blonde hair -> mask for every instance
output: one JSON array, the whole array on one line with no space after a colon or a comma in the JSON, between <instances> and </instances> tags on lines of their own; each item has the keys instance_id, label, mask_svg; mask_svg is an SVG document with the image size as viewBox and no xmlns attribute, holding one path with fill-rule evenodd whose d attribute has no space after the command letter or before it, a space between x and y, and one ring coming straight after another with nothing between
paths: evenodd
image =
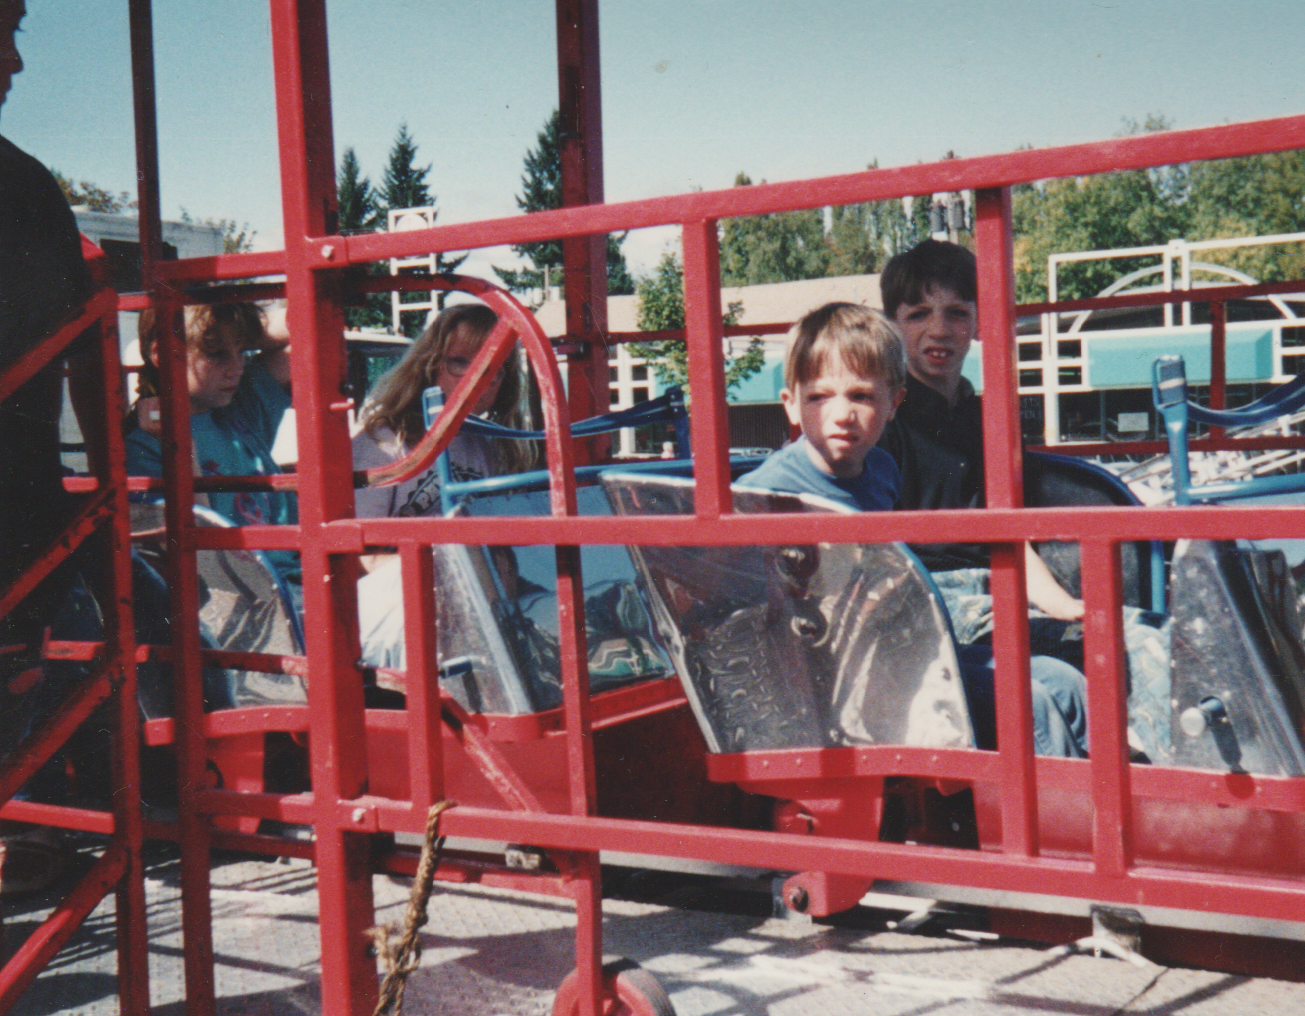
<instances>
[{"instance_id":1,"label":"blonde hair","mask_svg":"<svg viewBox=\"0 0 1305 1016\"><path fill-rule=\"evenodd\" d=\"M823 371L831 354L837 354L849 369L862 376L883 379L895 392L906 384L906 358L901 335L892 321L879 311L857 304L834 302L815 309L796 322L788 336L784 375L785 387L795 392L799 384L810 381Z\"/></svg>"},{"instance_id":2,"label":"blonde hair","mask_svg":"<svg viewBox=\"0 0 1305 1016\"><path fill-rule=\"evenodd\" d=\"M188 355L193 351L214 352L220 344L219 333L224 326L230 326L238 336L242 349L259 349L266 343L264 311L255 304L246 302L186 305L177 323L183 335ZM139 346L143 364L138 376L137 391L140 396L158 395L160 387L160 375L153 359L159 336L157 313L153 307L147 307L139 314L138 327Z\"/></svg>"},{"instance_id":3,"label":"blonde hair","mask_svg":"<svg viewBox=\"0 0 1305 1016\"><path fill-rule=\"evenodd\" d=\"M409 349L401 361L377 382L362 412L363 428L373 436L381 426L390 429L408 446L414 446L426 432L422 402L423 392L436 383L442 363L459 328L465 325L478 350L498 322L497 314L484 304L457 304L442 311L427 327ZM496 397L485 416L494 422L517 429L530 429L531 417L526 398L528 383L519 346L513 349L504 364L504 374ZM518 472L531 468L537 460L534 442L505 439L492 439L502 472Z\"/></svg>"}]
</instances>

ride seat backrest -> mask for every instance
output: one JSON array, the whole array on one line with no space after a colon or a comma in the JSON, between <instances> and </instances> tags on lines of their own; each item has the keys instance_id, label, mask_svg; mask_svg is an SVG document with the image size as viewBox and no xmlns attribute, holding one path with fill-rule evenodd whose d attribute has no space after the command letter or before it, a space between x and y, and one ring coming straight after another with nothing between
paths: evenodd
<instances>
[{"instance_id":1,"label":"ride seat backrest","mask_svg":"<svg viewBox=\"0 0 1305 1016\"><path fill-rule=\"evenodd\" d=\"M1263 551L1231 541L1183 540L1177 545L1171 570L1174 765L1290 776L1305 775L1305 650L1301 643L1302 621L1294 583L1281 550Z\"/></svg>"},{"instance_id":2,"label":"ride seat backrest","mask_svg":"<svg viewBox=\"0 0 1305 1016\"><path fill-rule=\"evenodd\" d=\"M196 555L200 586L200 613L201 639L207 647L228 651L285 655L303 655L304 643L301 623L284 583L264 554L254 550L199 550ZM205 703L208 710L275 704L300 704L307 701L305 681L299 676L230 669L205 668ZM162 504L132 504L131 509L132 538L140 554L156 573L165 575ZM162 591L142 590L143 573L136 579L136 610L165 615L142 618L137 626L157 633L158 642L168 640L166 588L156 579ZM140 702L146 719L172 715L171 679L151 680L142 676ZM233 524L207 507L195 505L195 520L199 526L229 527Z\"/></svg>"},{"instance_id":3,"label":"ride seat backrest","mask_svg":"<svg viewBox=\"0 0 1305 1016\"><path fill-rule=\"evenodd\" d=\"M470 711L518 714L543 711L561 705L561 665L558 637L556 554L551 546L480 546L448 545L435 547L438 595L437 646L441 662L465 656L473 664L467 672L445 679L447 689ZM593 545L580 549L591 693L640 681L669 677L674 673L671 662L656 639L635 568L625 547ZM467 498L456 511L475 516L543 515L550 511L547 490L487 494ZM611 514L601 487L578 487L577 506L581 515Z\"/></svg>"},{"instance_id":4,"label":"ride seat backrest","mask_svg":"<svg viewBox=\"0 0 1305 1016\"><path fill-rule=\"evenodd\" d=\"M974 743L949 617L930 576L904 544L820 544L775 546L633 547L629 550L643 580L659 635L671 653L710 751L717 752L878 744L970 746ZM612 472L602 478L617 515L692 514L692 480ZM749 513L847 510L818 498L734 487L735 511Z\"/></svg>"},{"instance_id":5,"label":"ride seat backrest","mask_svg":"<svg viewBox=\"0 0 1305 1016\"><path fill-rule=\"evenodd\" d=\"M1076 458L1046 453L1027 452L1024 461L1024 504L1029 507L1127 506L1141 504L1123 482L1104 469ZM1121 544L1122 593L1125 605L1148 609L1152 608L1151 585L1151 545L1143 540ZM1076 542L1058 541L1035 542L1035 549L1063 587L1076 598L1082 596L1079 546Z\"/></svg>"}]
</instances>

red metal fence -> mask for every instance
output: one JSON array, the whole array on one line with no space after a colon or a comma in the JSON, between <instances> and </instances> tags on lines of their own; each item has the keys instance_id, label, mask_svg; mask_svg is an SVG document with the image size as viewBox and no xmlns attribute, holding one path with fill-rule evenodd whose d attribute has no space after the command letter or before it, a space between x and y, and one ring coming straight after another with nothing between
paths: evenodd
<instances>
[{"instance_id":1,"label":"red metal fence","mask_svg":"<svg viewBox=\"0 0 1305 1016\"><path fill-rule=\"evenodd\" d=\"M611 205L601 204L596 0L558 0L562 113L573 126L565 157L568 206L558 211L395 234L337 236L325 0L270 0L286 244L281 251L145 264L152 302L167 307L184 301L195 284L280 276L294 342L293 387L299 440L297 526L198 530L191 517L193 479L185 400L164 400L169 534L178 549L170 576L173 618L197 616L194 551L204 548L297 549L303 564L308 706L298 715L310 742L310 794L246 794L205 786L205 735L221 723L202 711L199 630L189 623L174 626L182 872L188 1012L214 1011L209 855L215 816L249 815L313 825L314 844L267 848L312 855L319 873L323 1011L334 1014L370 1012L377 998L376 968L364 931L374 923L371 881L377 834L424 831L428 809L445 796L446 751L461 749L500 775L515 809L460 805L443 816L447 835L537 845L559 858L559 878L543 888L575 899L580 985L597 987L602 943L598 851L622 850L768 867L1043 893L1297 920L1305 907L1299 870L1272 875L1190 870L1140 861L1134 823L1150 802L1195 802L1212 812L1252 808L1283 815L1305 812L1305 780L1127 765L1119 546L1127 541L1305 535L1304 510L1295 507L1023 509L1009 187L1027 181L1305 147L1305 116ZM578 548L584 544L705 545L936 540L991 543L1000 753L884 747L769 752L715 763L715 779L874 778L891 773L964 779L995 786L1001 850L970 851L596 816L592 709L588 694ZM734 516L730 505L717 224L724 218L956 190L975 192L988 509L845 516ZM521 518L353 519L341 300L359 287L345 269L384 259L560 238L566 239L570 394L564 394L553 355L527 322L489 342L445 412L446 422L462 414L514 334L524 342L542 386L550 429L551 515ZM562 439L569 419L607 408L604 233L672 224L683 240L696 491L693 517L578 518L570 462L602 451ZM545 544L556 548L569 806L553 813L538 808L475 725L435 693L433 544ZM1091 731L1090 762L1033 757L1023 540L1075 540L1081 545ZM408 639L407 726L411 777L406 800L369 793L368 728L358 661L356 581L360 553L396 545L402 558ZM96 872L96 885L120 887L123 1012L146 1009L139 809L123 805L113 818L114 840ZM153 252L159 237L148 0L132 0L144 249ZM117 689L125 780L136 780L131 624L120 614L92 695ZM1045 851L1039 815L1050 795L1069 793L1090 803L1087 854ZM125 582L122 449L112 442L111 466L93 499L118 544L116 580ZM185 392L183 344L165 335L167 390ZM1029 311L1182 299L1180 295L1040 305ZM23 775L12 762L0 771L0 790L12 792ZM107 354L112 298L106 296L87 313L104 316ZM27 977L6 971L2 999L10 1000ZM89 887L71 897L66 909L84 916ZM580 991L580 1012L593 1012L594 998ZM395 854L385 864L401 870L412 863Z\"/></svg>"}]
</instances>

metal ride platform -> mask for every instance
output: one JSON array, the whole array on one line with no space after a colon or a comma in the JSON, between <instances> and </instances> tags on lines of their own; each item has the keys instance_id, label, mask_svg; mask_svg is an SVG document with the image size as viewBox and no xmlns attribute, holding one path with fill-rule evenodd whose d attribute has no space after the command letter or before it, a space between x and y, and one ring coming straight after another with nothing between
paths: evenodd
<instances>
[{"instance_id":1,"label":"metal ride platform","mask_svg":"<svg viewBox=\"0 0 1305 1016\"><path fill-rule=\"evenodd\" d=\"M834 925L770 916L764 879L697 880L646 870L608 869L604 927L605 948L636 960L660 979L680 1016L781 1016L1015 1014L1060 1013L1213 1016L1299 1012L1305 1005L1305 984L1148 964L998 937L982 930L982 914L973 908L943 906L929 918L909 912L925 901L889 896L868 897L863 906ZM405 1013L457 1013L463 1016L531 1016L549 1011L556 986L574 964L575 910L565 901L475 886L442 884L432 898L421 966L408 980ZM211 869L217 1009L224 1016L298 1016L321 1011L316 877L306 860L254 860L218 854ZM98 909L14 1009L15 1016L98 1016L118 1013L112 912ZM174 855L147 862L145 888L150 923L149 960L154 1012L180 1014L184 1004L178 863ZM407 879L374 877L377 922L398 922L407 903ZM19 930L43 902L35 899L11 912L11 928Z\"/></svg>"}]
</instances>

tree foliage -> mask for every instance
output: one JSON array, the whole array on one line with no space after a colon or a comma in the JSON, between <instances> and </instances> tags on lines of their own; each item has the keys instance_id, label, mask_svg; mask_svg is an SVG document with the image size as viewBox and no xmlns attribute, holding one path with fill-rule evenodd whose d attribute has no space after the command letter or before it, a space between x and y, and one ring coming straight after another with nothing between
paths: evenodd
<instances>
[{"instance_id":1,"label":"tree foliage","mask_svg":"<svg viewBox=\"0 0 1305 1016\"><path fill-rule=\"evenodd\" d=\"M75 182L70 178L66 177L57 170L52 170L52 174L70 206L75 207L84 206L93 212L117 213L130 209L136 209L138 205L128 192L124 191L115 194L85 179Z\"/></svg>"},{"instance_id":2,"label":"tree foliage","mask_svg":"<svg viewBox=\"0 0 1305 1016\"><path fill-rule=\"evenodd\" d=\"M387 210L433 206L434 201L426 181L432 165L416 166L416 155L418 147L408 130L406 123L401 123L389 155L381 186L381 204Z\"/></svg>"},{"instance_id":3,"label":"tree foliage","mask_svg":"<svg viewBox=\"0 0 1305 1016\"><path fill-rule=\"evenodd\" d=\"M354 149L348 146L343 152L337 178L337 193L340 232L344 235L376 231L381 220L377 194L368 177L363 175Z\"/></svg>"},{"instance_id":4,"label":"tree foliage","mask_svg":"<svg viewBox=\"0 0 1305 1016\"><path fill-rule=\"evenodd\" d=\"M1305 231L1305 151L1298 150L1195 164L1191 167L1188 182L1189 223L1187 229L1190 239L1266 235ZM1305 277L1305 251L1297 244L1290 249L1279 247L1253 247L1203 252L1201 260L1239 269L1264 282Z\"/></svg>"},{"instance_id":5,"label":"tree foliage","mask_svg":"<svg viewBox=\"0 0 1305 1016\"><path fill-rule=\"evenodd\" d=\"M218 228L222 233L223 253L241 253L253 250L253 241L258 232L250 228L248 223L240 224L236 220L224 218L218 219L206 218L202 220L195 219L183 206L180 212L180 220L185 224L204 225Z\"/></svg>"},{"instance_id":6,"label":"tree foliage","mask_svg":"<svg viewBox=\"0 0 1305 1016\"><path fill-rule=\"evenodd\" d=\"M517 205L525 213L561 208L563 203L561 168L561 112L555 110L537 136L537 147L527 150L523 163L522 192L516 198ZM513 245L513 252L530 261L530 268L521 269L495 268L496 272L510 290L524 293L543 289L545 283L561 285L563 276L563 246L559 239ZM612 295L628 295L635 293L635 283L621 250L626 234L607 234L606 249L608 293Z\"/></svg>"},{"instance_id":7,"label":"tree foliage","mask_svg":"<svg viewBox=\"0 0 1305 1016\"><path fill-rule=\"evenodd\" d=\"M436 198L430 192L427 180L432 165L418 166L416 160L418 146L408 130L406 123L401 123L391 148L377 199L377 223L383 221L386 212L409 208L422 208L435 206ZM435 273L454 272L466 259L468 254L454 256L435 251ZM402 329L410 338L419 334L424 323L410 313ZM425 302L427 298L424 293L400 294L400 302ZM444 303L444 293L436 295L437 305L442 308ZM425 271L421 269L404 269L405 272L421 274ZM432 222L437 218L438 212L432 214Z\"/></svg>"},{"instance_id":8,"label":"tree foliage","mask_svg":"<svg viewBox=\"0 0 1305 1016\"><path fill-rule=\"evenodd\" d=\"M665 252L652 275L637 283L637 325L641 331L679 330L685 328L685 315L682 262L676 253ZM678 385L683 389L687 401L689 393L687 344L684 339L666 339L653 342L630 344L630 352L651 362L657 379L664 385ZM736 355L726 354L724 367L727 394L764 366L764 348L760 337L752 337L743 353ZM736 324L743 308L741 301L729 304L722 321L725 326Z\"/></svg>"},{"instance_id":9,"label":"tree foliage","mask_svg":"<svg viewBox=\"0 0 1305 1016\"><path fill-rule=\"evenodd\" d=\"M1013 200L1017 300L1039 301L1047 298L1047 259L1050 254L1161 245L1179 237L1191 241L1305 231L1305 153L1296 151L1039 182L1015 188ZM1305 276L1305 251L1263 246L1203 252L1200 260L1238 268L1263 281ZM1059 298L1090 298L1129 271L1160 264L1158 256L1060 265L1057 276ZM1150 115L1143 122L1125 121L1125 133L1164 131L1172 126L1163 116Z\"/></svg>"},{"instance_id":10,"label":"tree foliage","mask_svg":"<svg viewBox=\"0 0 1305 1016\"><path fill-rule=\"evenodd\" d=\"M339 213L339 228L342 235L373 232L380 228L383 218L379 195L367 176L363 175L355 150L348 146L342 154L341 161L337 174L337 197ZM344 308L346 326L355 329L384 329L390 324L390 299L387 293L369 293L357 298L358 302ZM384 265L372 264L365 267L351 268L349 273L366 274L380 274L389 271Z\"/></svg>"},{"instance_id":11,"label":"tree foliage","mask_svg":"<svg viewBox=\"0 0 1305 1016\"><path fill-rule=\"evenodd\" d=\"M822 209L817 208L727 219L722 223L720 235L721 282L727 286L742 286L822 277L828 274L830 251L826 242ZM734 186L749 186L753 181L742 171L735 177Z\"/></svg>"}]
</instances>

